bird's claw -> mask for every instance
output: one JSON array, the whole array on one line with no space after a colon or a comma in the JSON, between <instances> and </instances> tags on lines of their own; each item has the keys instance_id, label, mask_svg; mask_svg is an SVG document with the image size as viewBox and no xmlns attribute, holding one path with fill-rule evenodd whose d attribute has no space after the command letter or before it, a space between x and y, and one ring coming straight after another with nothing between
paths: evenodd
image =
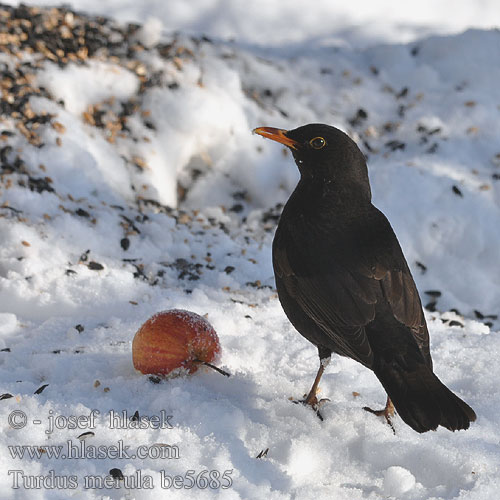
<instances>
[{"instance_id":1,"label":"bird's claw","mask_svg":"<svg viewBox=\"0 0 500 500\"><path fill-rule=\"evenodd\" d=\"M394 408L391 402L390 406L389 404L383 409L379 410L375 410L369 407L366 406L362 409L377 416L379 416L384 417L386 422L391 428L394 434L396 434L394 426L392 422L392 418L394 415Z\"/></svg>"},{"instance_id":2,"label":"bird's claw","mask_svg":"<svg viewBox=\"0 0 500 500\"><path fill-rule=\"evenodd\" d=\"M331 401L327 398L323 398L319 400L315 395L311 397L308 396L301 400L297 400L293 398L289 399L295 404L301 404L306 406L310 406L313 409L320 420L323 421L324 419L320 412L321 408L325 403Z\"/></svg>"}]
</instances>

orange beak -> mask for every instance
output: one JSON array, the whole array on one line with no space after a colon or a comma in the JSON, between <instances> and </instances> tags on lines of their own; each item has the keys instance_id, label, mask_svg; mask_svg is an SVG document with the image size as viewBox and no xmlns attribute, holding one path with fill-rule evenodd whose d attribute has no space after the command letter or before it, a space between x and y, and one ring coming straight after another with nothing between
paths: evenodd
<instances>
[{"instance_id":1,"label":"orange beak","mask_svg":"<svg viewBox=\"0 0 500 500\"><path fill-rule=\"evenodd\" d=\"M286 136L287 131L286 130L270 127L260 127L253 130L253 133L255 133L285 145L293 149L298 149L299 143Z\"/></svg>"}]
</instances>

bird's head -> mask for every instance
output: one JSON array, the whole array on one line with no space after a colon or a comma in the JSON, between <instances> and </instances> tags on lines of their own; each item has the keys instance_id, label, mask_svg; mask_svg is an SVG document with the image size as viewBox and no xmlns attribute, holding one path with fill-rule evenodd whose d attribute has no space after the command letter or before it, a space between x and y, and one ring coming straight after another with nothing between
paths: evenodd
<instances>
[{"instance_id":1,"label":"bird's head","mask_svg":"<svg viewBox=\"0 0 500 500\"><path fill-rule=\"evenodd\" d=\"M371 198L367 169L364 155L353 140L346 134L337 128L324 124L308 124L292 130L286 130L269 127L261 127L254 129L255 133L285 145L290 149L303 179L314 179L326 182L334 182L345 187L353 186L360 194L364 194Z\"/></svg>"}]
</instances>

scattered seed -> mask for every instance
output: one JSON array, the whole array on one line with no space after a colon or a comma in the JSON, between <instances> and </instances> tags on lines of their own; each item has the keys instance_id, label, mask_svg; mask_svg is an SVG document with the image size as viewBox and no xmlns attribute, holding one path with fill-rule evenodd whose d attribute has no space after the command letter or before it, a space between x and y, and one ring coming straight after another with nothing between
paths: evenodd
<instances>
[{"instance_id":1,"label":"scattered seed","mask_svg":"<svg viewBox=\"0 0 500 500\"><path fill-rule=\"evenodd\" d=\"M124 478L123 474L121 470L117 468L113 468L109 470L109 473L114 479L119 480L124 480Z\"/></svg>"},{"instance_id":2,"label":"scattered seed","mask_svg":"<svg viewBox=\"0 0 500 500\"><path fill-rule=\"evenodd\" d=\"M409 90L408 87L403 87L399 93L397 95L396 93L396 98L402 98L407 96Z\"/></svg>"},{"instance_id":3,"label":"scattered seed","mask_svg":"<svg viewBox=\"0 0 500 500\"><path fill-rule=\"evenodd\" d=\"M1 395L0 396L0 400L8 399L13 397L13 395L9 393L5 393Z\"/></svg>"},{"instance_id":4,"label":"scattered seed","mask_svg":"<svg viewBox=\"0 0 500 500\"><path fill-rule=\"evenodd\" d=\"M89 218L90 216L90 214L88 212L81 208L78 208L75 213L77 216Z\"/></svg>"},{"instance_id":5,"label":"scattered seed","mask_svg":"<svg viewBox=\"0 0 500 500\"><path fill-rule=\"evenodd\" d=\"M35 191L41 193L45 191L50 192L54 192L54 189L49 184L53 181L49 177L39 178L32 177L28 177L28 187L31 191Z\"/></svg>"},{"instance_id":6,"label":"scattered seed","mask_svg":"<svg viewBox=\"0 0 500 500\"><path fill-rule=\"evenodd\" d=\"M432 144L426 151L427 154L433 154L438 150L439 146L439 144L435 142L435 143Z\"/></svg>"},{"instance_id":7,"label":"scattered seed","mask_svg":"<svg viewBox=\"0 0 500 500\"><path fill-rule=\"evenodd\" d=\"M124 251L128 250L128 249L130 245L130 240L126 237L125 237L120 240L120 244L122 248Z\"/></svg>"},{"instance_id":8,"label":"scattered seed","mask_svg":"<svg viewBox=\"0 0 500 500\"><path fill-rule=\"evenodd\" d=\"M63 134L65 133L66 129L64 125L62 123L55 121L56 122L52 122L52 126L58 133Z\"/></svg>"},{"instance_id":9,"label":"scattered seed","mask_svg":"<svg viewBox=\"0 0 500 500\"><path fill-rule=\"evenodd\" d=\"M86 262L88 260L88 256L90 252L90 249L88 249L81 255L79 261L82 262Z\"/></svg>"},{"instance_id":10,"label":"scattered seed","mask_svg":"<svg viewBox=\"0 0 500 500\"><path fill-rule=\"evenodd\" d=\"M81 441L83 441L90 437L94 437L95 435L95 433L91 431L87 431L79 435L77 438L78 439Z\"/></svg>"},{"instance_id":11,"label":"scattered seed","mask_svg":"<svg viewBox=\"0 0 500 500\"><path fill-rule=\"evenodd\" d=\"M94 261L90 261L87 267L91 270L95 270L97 271L105 269L103 268L105 267L101 264Z\"/></svg>"},{"instance_id":12,"label":"scattered seed","mask_svg":"<svg viewBox=\"0 0 500 500\"><path fill-rule=\"evenodd\" d=\"M452 186L452 191L458 196L463 197L463 194L461 190L455 185Z\"/></svg>"},{"instance_id":13,"label":"scattered seed","mask_svg":"<svg viewBox=\"0 0 500 500\"><path fill-rule=\"evenodd\" d=\"M425 305L425 309L431 312L435 312L436 310L436 306L437 302L435 301L431 301Z\"/></svg>"},{"instance_id":14,"label":"scattered seed","mask_svg":"<svg viewBox=\"0 0 500 500\"><path fill-rule=\"evenodd\" d=\"M259 280L257 280L253 282L246 282L245 285L248 286L255 288L257 288L261 287L261 281Z\"/></svg>"},{"instance_id":15,"label":"scattered seed","mask_svg":"<svg viewBox=\"0 0 500 500\"><path fill-rule=\"evenodd\" d=\"M244 206L243 205L238 203L239 204L234 204L229 210L232 212L239 213L243 211L244 210Z\"/></svg>"},{"instance_id":16,"label":"scattered seed","mask_svg":"<svg viewBox=\"0 0 500 500\"><path fill-rule=\"evenodd\" d=\"M49 384L44 384L35 391L34 394L41 394Z\"/></svg>"},{"instance_id":17,"label":"scattered seed","mask_svg":"<svg viewBox=\"0 0 500 500\"><path fill-rule=\"evenodd\" d=\"M133 156L135 157L132 157L132 161L136 167L142 171L143 170L147 168L147 164L143 158L137 156Z\"/></svg>"},{"instance_id":18,"label":"scattered seed","mask_svg":"<svg viewBox=\"0 0 500 500\"><path fill-rule=\"evenodd\" d=\"M352 125L350 126L356 127L362 125L364 121L368 118L368 114L363 108L359 108L356 112L354 116L350 119L347 121Z\"/></svg>"},{"instance_id":19,"label":"scattered seed","mask_svg":"<svg viewBox=\"0 0 500 500\"><path fill-rule=\"evenodd\" d=\"M406 144L400 141L396 140L392 140L385 143L385 146L389 148L392 151L400 150L404 150L406 146Z\"/></svg>"}]
</instances>

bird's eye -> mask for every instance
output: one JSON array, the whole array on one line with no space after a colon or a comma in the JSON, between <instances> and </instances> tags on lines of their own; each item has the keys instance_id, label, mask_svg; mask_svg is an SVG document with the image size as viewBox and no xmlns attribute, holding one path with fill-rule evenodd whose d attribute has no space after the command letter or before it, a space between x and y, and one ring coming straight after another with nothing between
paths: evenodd
<instances>
[{"instance_id":1,"label":"bird's eye","mask_svg":"<svg viewBox=\"0 0 500 500\"><path fill-rule=\"evenodd\" d=\"M323 148L326 144L326 142L324 138L320 137L316 137L309 141L309 145L313 148L315 149L319 149Z\"/></svg>"}]
</instances>

